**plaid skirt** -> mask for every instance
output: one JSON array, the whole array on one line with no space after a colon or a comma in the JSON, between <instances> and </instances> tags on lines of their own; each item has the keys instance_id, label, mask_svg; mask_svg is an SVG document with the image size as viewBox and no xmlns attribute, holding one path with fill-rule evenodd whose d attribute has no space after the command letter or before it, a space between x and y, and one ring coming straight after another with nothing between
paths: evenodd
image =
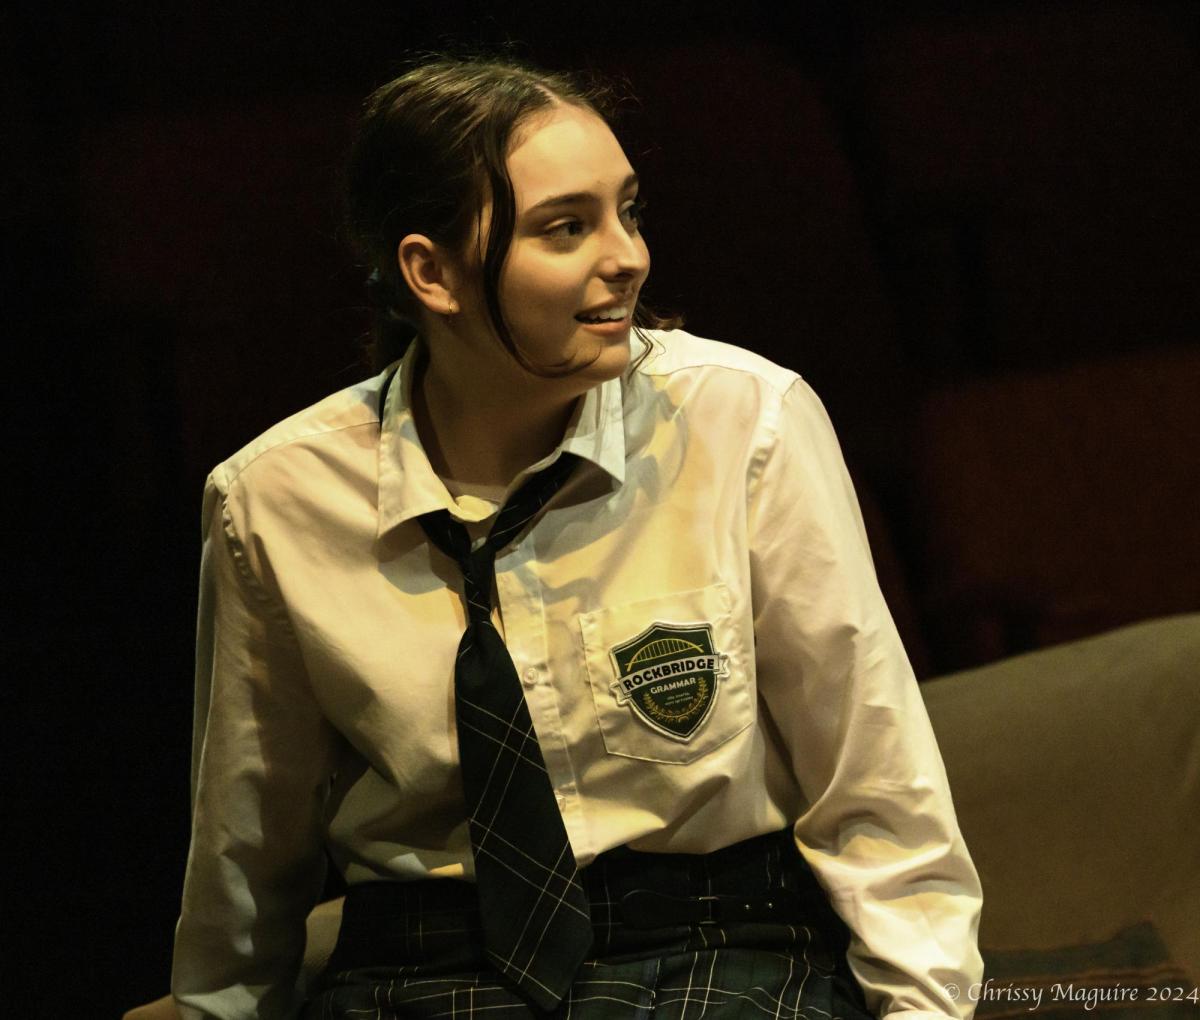
<instances>
[{"instance_id":1,"label":"plaid skirt","mask_svg":"<svg viewBox=\"0 0 1200 1020\"><path fill-rule=\"evenodd\" d=\"M795 848L790 830L746 841L708 855L648 854L621 848L605 853L581 873L590 901L595 936L592 951L560 1006L548 1015L529 1004L485 962L477 898L472 884L450 880L364 883L350 887L337 944L302 1013L303 1020L383 1020L484 1017L490 1020L625 1020L639 1017L678 1020L773 1017L791 1020L870 1020L861 991L845 961L849 934Z\"/></svg>"}]
</instances>

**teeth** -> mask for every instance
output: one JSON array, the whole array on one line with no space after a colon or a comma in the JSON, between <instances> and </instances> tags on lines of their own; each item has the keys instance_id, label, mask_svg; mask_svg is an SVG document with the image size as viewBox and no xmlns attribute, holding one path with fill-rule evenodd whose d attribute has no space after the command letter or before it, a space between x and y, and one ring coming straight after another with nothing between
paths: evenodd
<instances>
[{"instance_id":1,"label":"teeth","mask_svg":"<svg viewBox=\"0 0 1200 1020\"><path fill-rule=\"evenodd\" d=\"M619 306L599 312L591 316L580 315L578 318L588 321L618 321L628 316L628 308L624 306Z\"/></svg>"}]
</instances>

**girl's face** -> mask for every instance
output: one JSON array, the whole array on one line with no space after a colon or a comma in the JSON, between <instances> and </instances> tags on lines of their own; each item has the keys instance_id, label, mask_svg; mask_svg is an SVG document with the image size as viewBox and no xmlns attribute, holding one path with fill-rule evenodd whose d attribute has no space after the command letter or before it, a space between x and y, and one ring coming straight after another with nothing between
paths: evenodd
<instances>
[{"instance_id":1,"label":"girl's face","mask_svg":"<svg viewBox=\"0 0 1200 1020\"><path fill-rule=\"evenodd\" d=\"M499 295L506 322L518 347L538 367L563 368L593 363L574 378L590 386L619 375L628 364L632 312L650 266L647 246L641 234L637 179L616 138L599 117L577 107L562 105L527 122L516 134L507 165L517 204L512 242L500 278ZM615 316L611 322L584 321Z\"/></svg>"}]
</instances>

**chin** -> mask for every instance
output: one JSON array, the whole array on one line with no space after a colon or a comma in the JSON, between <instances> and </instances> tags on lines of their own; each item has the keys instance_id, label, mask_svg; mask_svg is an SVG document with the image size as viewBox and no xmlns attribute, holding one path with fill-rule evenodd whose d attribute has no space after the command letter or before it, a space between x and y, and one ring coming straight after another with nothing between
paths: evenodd
<instances>
[{"instance_id":1,"label":"chin","mask_svg":"<svg viewBox=\"0 0 1200 1020\"><path fill-rule=\"evenodd\" d=\"M598 379L607 379L619 377L629 365L631 348L629 332L626 332L622 337L614 338L601 345L595 361L583 373Z\"/></svg>"},{"instance_id":2,"label":"chin","mask_svg":"<svg viewBox=\"0 0 1200 1020\"><path fill-rule=\"evenodd\" d=\"M567 374L559 377L560 383L579 394L599 384L622 375L630 362L631 351L630 336L626 334L603 339L598 342L593 336L577 343L570 357L556 366L559 370L574 369Z\"/></svg>"}]
</instances>

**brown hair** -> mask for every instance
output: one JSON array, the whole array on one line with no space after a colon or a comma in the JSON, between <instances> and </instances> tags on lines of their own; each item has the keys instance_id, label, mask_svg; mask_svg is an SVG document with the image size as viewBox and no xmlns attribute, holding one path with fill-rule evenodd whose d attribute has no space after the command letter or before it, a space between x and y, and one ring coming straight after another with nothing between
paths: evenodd
<instances>
[{"instance_id":1,"label":"brown hair","mask_svg":"<svg viewBox=\"0 0 1200 1020\"><path fill-rule=\"evenodd\" d=\"M420 331L419 305L399 270L396 253L402 237L417 232L457 253L464 253L473 224L481 217L486 197L492 196L490 229L482 262L481 281L490 320L502 344L521 365L538 375L558 374L538 370L518 350L504 320L499 298L499 279L512 240L516 201L507 170L507 153L514 131L525 119L560 102L591 110L611 126L619 105L614 87L596 80L584 83L569 75L542 71L509 57L456 57L440 55L424 58L404 74L376 90L366 100L345 173L346 228L350 239L369 268L368 293L374 314L369 353L376 372L400 357ZM634 311L634 329L650 344L640 328L676 328L682 319L661 317L638 301Z\"/></svg>"}]
</instances>

